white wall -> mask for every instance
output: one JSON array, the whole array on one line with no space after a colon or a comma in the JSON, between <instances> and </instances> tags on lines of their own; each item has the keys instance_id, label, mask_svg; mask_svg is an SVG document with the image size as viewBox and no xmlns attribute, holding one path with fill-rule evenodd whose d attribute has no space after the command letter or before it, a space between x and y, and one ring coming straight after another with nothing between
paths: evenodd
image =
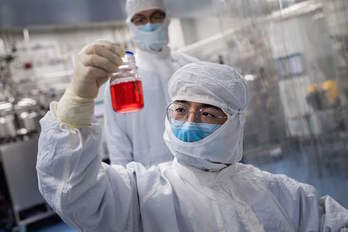
<instances>
[{"instance_id":1,"label":"white wall","mask_svg":"<svg viewBox=\"0 0 348 232\"><path fill-rule=\"evenodd\" d=\"M348 35L348 1L346 0L322 0L322 1L324 8L325 16L326 16L329 27L333 35Z\"/></svg>"}]
</instances>

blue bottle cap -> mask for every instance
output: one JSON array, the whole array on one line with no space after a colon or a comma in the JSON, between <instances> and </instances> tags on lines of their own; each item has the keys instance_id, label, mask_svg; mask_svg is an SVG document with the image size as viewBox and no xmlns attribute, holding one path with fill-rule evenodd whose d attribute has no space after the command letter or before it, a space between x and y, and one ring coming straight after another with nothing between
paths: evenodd
<instances>
[{"instance_id":1,"label":"blue bottle cap","mask_svg":"<svg viewBox=\"0 0 348 232\"><path fill-rule=\"evenodd\" d=\"M131 51L127 50L125 52L126 55L133 55L135 54Z\"/></svg>"}]
</instances>

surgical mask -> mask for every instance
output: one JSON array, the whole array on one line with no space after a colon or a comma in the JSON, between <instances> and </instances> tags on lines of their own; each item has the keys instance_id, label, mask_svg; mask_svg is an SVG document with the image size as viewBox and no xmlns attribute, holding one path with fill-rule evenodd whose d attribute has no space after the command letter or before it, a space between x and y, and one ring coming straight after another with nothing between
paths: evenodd
<instances>
[{"instance_id":1,"label":"surgical mask","mask_svg":"<svg viewBox=\"0 0 348 232\"><path fill-rule=\"evenodd\" d=\"M129 24L132 37L133 41L137 44L136 45L145 50L160 52L168 43L169 39L168 34L168 30L169 20L165 20L163 23L159 24L147 24L143 26L135 26L135 25L131 23Z\"/></svg>"},{"instance_id":2,"label":"surgical mask","mask_svg":"<svg viewBox=\"0 0 348 232\"><path fill-rule=\"evenodd\" d=\"M221 125L217 124L199 123L190 122L186 122L183 124L179 121L173 121L175 122L171 123L171 127L172 131L177 138L184 142L195 142L200 140L210 135L220 127Z\"/></svg>"},{"instance_id":3,"label":"surgical mask","mask_svg":"<svg viewBox=\"0 0 348 232\"><path fill-rule=\"evenodd\" d=\"M150 23L147 23L147 24L139 26L137 26L137 29L142 31L145 32L153 32L160 28L161 24L161 23L154 24Z\"/></svg>"},{"instance_id":4,"label":"surgical mask","mask_svg":"<svg viewBox=\"0 0 348 232\"><path fill-rule=\"evenodd\" d=\"M170 150L179 162L191 166L204 170L214 171L218 171L234 163L238 162L242 158L243 148L243 129L245 117L243 113L236 113L233 115L228 115L228 118L226 122L218 128L211 134L204 139L199 140L193 143L184 142L175 135L167 118L165 124L164 140Z\"/></svg>"}]
</instances>

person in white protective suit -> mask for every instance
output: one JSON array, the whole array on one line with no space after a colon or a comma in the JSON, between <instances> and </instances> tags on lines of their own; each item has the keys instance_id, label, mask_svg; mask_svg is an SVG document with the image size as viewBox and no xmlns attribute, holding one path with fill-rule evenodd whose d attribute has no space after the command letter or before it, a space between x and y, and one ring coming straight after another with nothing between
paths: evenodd
<instances>
[{"instance_id":1,"label":"person in white protective suit","mask_svg":"<svg viewBox=\"0 0 348 232\"><path fill-rule=\"evenodd\" d=\"M164 138L167 145L175 158L171 161L147 168L138 162L131 162L125 167L121 165L108 165L101 162L98 156L98 145L101 141L100 136L100 127L96 122L91 120L93 104L81 94L88 90L85 84L86 80L76 78L59 103L52 103L50 110L41 121L42 130L40 135L37 168L40 191L46 200L61 217L67 223L81 231L131 231L160 232L265 231L269 232L320 231L330 232L345 231L348 226L348 211L329 196L319 199L313 187L296 181L284 175L275 175L238 162L242 156L243 129L245 116L244 112L248 101L248 89L246 81L234 69L229 66L204 62L199 62L186 65L175 72L169 83L169 94L172 102L167 109ZM94 92L98 89L95 83Z\"/></svg>"},{"instance_id":2,"label":"person in white protective suit","mask_svg":"<svg viewBox=\"0 0 348 232\"><path fill-rule=\"evenodd\" d=\"M135 45L136 50L135 56L139 74L142 79L144 98L144 107L141 111L130 113L115 113L112 109L110 92L109 88L106 88L105 95L105 136L109 152L110 160L112 164L120 164L125 165L129 162L133 161L142 162L146 167L173 159L169 151L162 138L164 127L163 121L165 117L165 108L169 103L169 99L167 90L168 80L177 69L186 64L199 60L181 53L171 52L168 46L168 27L170 19L167 14L165 6L162 0L127 0L126 4L127 22L130 32L131 38Z\"/></svg>"}]
</instances>

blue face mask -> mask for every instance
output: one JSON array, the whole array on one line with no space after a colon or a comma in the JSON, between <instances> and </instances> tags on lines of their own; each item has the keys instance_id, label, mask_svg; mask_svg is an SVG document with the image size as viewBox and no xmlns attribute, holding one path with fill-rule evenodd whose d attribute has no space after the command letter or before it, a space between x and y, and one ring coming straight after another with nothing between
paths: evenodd
<instances>
[{"instance_id":1,"label":"blue face mask","mask_svg":"<svg viewBox=\"0 0 348 232\"><path fill-rule=\"evenodd\" d=\"M160 29L161 24L159 23L156 24L148 23L147 24L140 26L137 27L138 30L145 32L151 32L156 31L159 27Z\"/></svg>"},{"instance_id":2,"label":"blue face mask","mask_svg":"<svg viewBox=\"0 0 348 232\"><path fill-rule=\"evenodd\" d=\"M175 136L182 141L187 142L195 142L200 140L208 136L218 129L221 125L217 124L199 123L187 122L182 125L179 125L182 123L178 122L173 122L175 123L171 123L171 128Z\"/></svg>"},{"instance_id":3,"label":"blue face mask","mask_svg":"<svg viewBox=\"0 0 348 232\"><path fill-rule=\"evenodd\" d=\"M134 26L134 25L130 27L133 41L141 48L145 50L149 50L158 52L159 51L168 44L168 23L164 22L165 23L155 24L148 24L141 26Z\"/></svg>"}]
</instances>

